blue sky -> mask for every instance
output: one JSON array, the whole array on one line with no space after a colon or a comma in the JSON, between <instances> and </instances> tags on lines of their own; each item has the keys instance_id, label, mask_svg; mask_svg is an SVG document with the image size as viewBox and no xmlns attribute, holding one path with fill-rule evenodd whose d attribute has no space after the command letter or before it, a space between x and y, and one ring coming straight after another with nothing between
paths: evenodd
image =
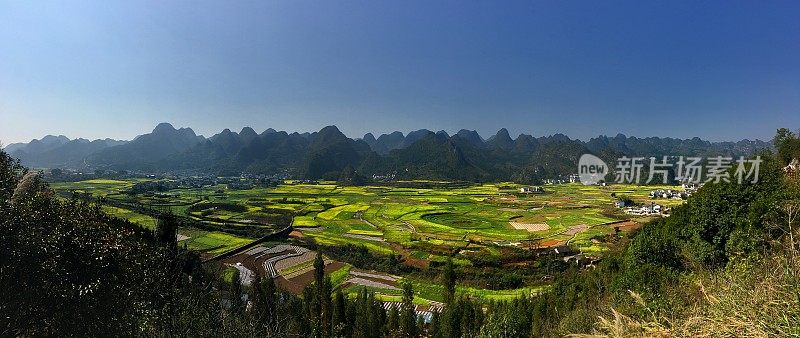
<instances>
[{"instance_id":1,"label":"blue sky","mask_svg":"<svg viewBox=\"0 0 800 338\"><path fill-rule=\"evenodd\" d=\"M600 134L645 136L698 137L714 140L769 139L778 127L800 128L800 2L794 1L478 1L129 1L65 2L0 0L0 141L6 144L57 133L72 137L128 139L151 130L160 121L190 127L207 137L225 128L237 130L249 125L259 132L267 128L292 131L313 131L334 123L350 137L395 131L476 129L486 138L503 126L515 134L547 135L560 132L583 140Z\"/></svg>"}]
</instances>

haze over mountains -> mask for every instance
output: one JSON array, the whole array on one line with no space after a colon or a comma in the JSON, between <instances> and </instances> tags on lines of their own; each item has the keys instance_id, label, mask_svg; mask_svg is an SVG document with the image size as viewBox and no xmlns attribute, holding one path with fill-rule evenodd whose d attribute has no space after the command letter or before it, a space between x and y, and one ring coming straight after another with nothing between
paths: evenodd
<instances>
[{"instance_id":1,"label":"haze over mountains","mask_svg":"<svg viewBox=\"0 0 800 338\"><path fill-rule=\"evenodd\" d=\"M505 128L485 140L476 131L460 130L452 136L443 131L435 132L423 129L407 133L394 132L376 137L369 133L358 139L348 138L333 125L312 133L290 133L268 129L260 133L247 126L237 133L228 129L208 138L198 135L190 128L177 129L167 123L161 123L150 133L138 136L131 141L70 139L63 136L49 136L23 144L9 144L5 150L28 166L39 168L104 169L155 172L177 171L210 173L220 175L237 175L242 173L265 174L288 171L293 177L337 179L343 171L353 170L364 176L394 174L397 179L434 179L479 181L492 180L511 180L521 182L534 182L546 178L553 178L573 173L580 155L590 152L612 161L620 156L710 156L714 155L749 156L772 146L768 142L744 140L736 142L710 142L699 139L647 138L628 137L620 134L613 137L599 136L586 142L570 138L563 134L535 137L524 133L513 139Z\"/></svg>"}]
</instances>

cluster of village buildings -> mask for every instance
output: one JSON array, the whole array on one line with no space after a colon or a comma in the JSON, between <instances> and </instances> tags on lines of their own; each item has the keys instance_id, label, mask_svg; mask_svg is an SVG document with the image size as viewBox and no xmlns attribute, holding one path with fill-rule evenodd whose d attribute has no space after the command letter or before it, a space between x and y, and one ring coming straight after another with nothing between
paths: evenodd
<instances>
[{"instance_id":1,"label":"cluster of village buildings","mask_svg":"<svg viewBox=\"0 0 800 338\"><path fill-rule=\"evenodd\" d=\"M154 180L140 182L131 187L129 191L133 193L162 192L174 189L189 189L200 188L219 185L225 185L228 190L244 190L251 189L258 186L274 186L281 183L285 178L280 176L272 175L245 175L238 177L191 176L187 177L149 177Z\"/></svg>"},{"instance_id":2,"label":"cluster of village buildings","mask_svg":"<svg viewBox=\"0 0 800 338\"><path fill-rule=\"evenodd\" d=\"M657 189L649 193L650 198L657 199L667 199L684 200L688 198L688 194L684 191L681 191L673 189Z\"/></svg>"},{"instance_id":3,"label":"cluster of village buildings","mask_svg":"<svg viewBox=\"0 0 800 338\"><path fill-rule=\"evenodd\" d=\"M666 207L653 202L648 205L624 207L624 212L629 215L642 216L649 216L653 215L668 216L670 209Z\"/></svg>"},{"instance_id":4,"label":"cluster of village buildings","mask_svg":"<svg viewBox=\"0 0 800 338\"><path fill-rule=\"evenodd\" d=\"M524 187L520 188L520 193L529 194L540 193L544 193L544 189L540 186L532 186L530 187Z\"/></svg>"},{"instance_id":5,"label":"cluster of village buildings","mask_svg":"<svg viewBox=\"0 0 800 338\"><path fill-rule=\"evenodd\" d=\"M580 182L580 176L577 174L572 174L570 175L565 177L545 179L543 180L543 184L547 185L562 184L572 183L576 183Z\"/></svg>"},{"instance_id":6,"label":"cluster of village buildings","mask_svg":"<svg viewBox=\"0 0 800 338\"><path fill-rule=\"evenodd\" d=\"M657 203L652 202L648 205L635 206L631 205L629 200L619 200L614 203L617 208L622 208L626 214L640 216L658 215L665 216L669 216L670 209L667 207ZM671 189L659 189L651 191L649 195L651 199L662 199L685 200L689 198L694 193L699 189L702 184L686 183L682 185L683 190Z\"/></svg>"}]
</instances>

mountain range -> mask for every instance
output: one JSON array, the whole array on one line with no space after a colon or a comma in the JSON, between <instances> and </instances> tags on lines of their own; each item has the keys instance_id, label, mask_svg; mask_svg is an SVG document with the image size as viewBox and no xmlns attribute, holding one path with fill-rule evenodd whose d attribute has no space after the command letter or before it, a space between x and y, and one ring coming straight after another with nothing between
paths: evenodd
<instances>
[{"instance_id":1,"label":"mountain range","mask_svg":"<svg viewBox=\"0 0 800 338\"><path fill-rule=\"evenodd\" d=\"M505 128L485 140L475 131L461 130L451 136L445 131L434 132L424 128L404 134L398 131L376 137L370 132L359 139L348 138L335 126L328 126L314 133L290 133L268 129L260 133L247 126L237 133L228 129L208 138L198 135L190 128L177 129L167 123L160 123L149 133L138 136L131 141L71 139L64 136L48 136L26 143L10 144L3 149L27 166L37 168L51 168L133 170L147 172L168 172L183 171L202 172L220 175L289 173L294 177L336 179L346 168L366 177L391 174L398 179L426 179L478 181L509 180L520 182L536 182L546 178L562 177L576 171L578 158L585 153L592 153L613 163L619 156L749 156L773 146L765 141L709 142L698 138L684 139L651 137L645 138L630 137L620 134L612 137L600 136L585 142L560 134L536 137L524 133L513 139Z\"/></svg>"}]
</instances>

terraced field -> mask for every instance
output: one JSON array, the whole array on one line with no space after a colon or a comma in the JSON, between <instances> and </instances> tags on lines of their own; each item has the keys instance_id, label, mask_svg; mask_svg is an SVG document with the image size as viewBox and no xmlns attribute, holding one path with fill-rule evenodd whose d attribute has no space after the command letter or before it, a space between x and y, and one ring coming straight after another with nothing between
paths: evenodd
<instances>
[{"instance_id":1,"label":"terraced field","mask_svg":"<svg viewBox=\"0 0 800 338\"><path fill-rule=\"evenodd\" d=\"M216 252L249 242L242 229L271 229L281 217L291 219L295 228L304 236L324 245L359 244L377 253L399 253L436 261L437 255L424 253L441 252L443 248L458 249L469 248L493 255L492 246L508 246L525 248L567 243L595 254L605 250L591 239L615 232L609 224L628 217L612 206L616 196L625 195L637 202L649 203L649 191L659 188L626 185L588 186L569 184L544 186L544 194L519 194L520 185L504 183L438 188L415 188L382 186L344 187L331 183L305 184L289 181L276 187L244 190L230 190L221 185L202 188L174 189L159 193L127 194L130 187L144 180L92 180L88 181L53 184L64 195L74 192L88 194L114 202L104 207L106 211L150 228L154 227L156 221L140 208L166 209L219 230L206 232L195 229L181 232L189 237L187 245L196 249ZM682 201L660 200L661 204L674 205Z\"/></svg>"},{"instance_id":2,"label":"terraced field","mask_svg":"<svg viewBox=\"0 0 800 338\"><path fill-rule=\"evenodd\" d=\"M437 181L436 188L415 188L392 186L343 187L329 182L311 184L288 181L276 187L230 190L221 185L198 188L180 188L154 193L130 194L130 188L141 181L94 180L52 184L65 197L75 193L103 199L106 212L150 228L157 224L152 211L169 210L197 225L179 229L180 244L203 253L209 258L254 241L260 229L267 233L281 226L280 221L294 225L293 236L328 246L360 245L377 254L398 254L406 264L419 267L442 263L452 254L457 265L471 266L475 257L500 257L508 250L538 249L568 245L588 256L600 258L608 246L602 239L611 234L622 235L638 226L642 220L630 218L612 205L618 196L626 196L638 203L650 203L649 191L663 187L649 187L621 185L601 186L584 186L579 184L547 185L541 194L519 194L520 185L509 183L451 186ZM271 249L252 249L224 260L230 269L249 270L278 279L279 286L298 294L313 278L312 262L315 252L274 242ZM351 294L366 287L390 302L399 296L398 277L355 269L347 263L328 259L326 269L337 287ZM459 286L459 294L489 300L504 300L540 292L543 286L537 285L509 290L493 290ZM411 279L422 305L433 306L441 299L441 287L430 281ZM683 202L659 200L661 204L670 206Z\"/></svg>"},{"instance_id":3,"label":"terraced field","mask_svg":"<svg viewBox=\"0 0 800 338\"><path fill-rule=\"evenodd\" d=\"M399 252L427 260L436 259L438 255L424 254L438 248L473 248L492 254L491 246L537 247L544 243L573 244L594 254L602 252L604 248L588 239L574 241L583 233L591 234L592 238L614 233L613 222L627 218L612 206L616 195L625 195L641 203L649 202L648 192L654 187L558 185L545 187L546 194L518 194L519 185L510 184L489 184L450 189L425 189L378 187L339 187L329 184L311 185L297 184L281 186L270 193L290 196L288 201L304 201L305 211L294 218L295 226L304 236L326 245L359 244L379 253ZM314 212L314 207L326 209Z\"/></svg>"}]
</instances>

